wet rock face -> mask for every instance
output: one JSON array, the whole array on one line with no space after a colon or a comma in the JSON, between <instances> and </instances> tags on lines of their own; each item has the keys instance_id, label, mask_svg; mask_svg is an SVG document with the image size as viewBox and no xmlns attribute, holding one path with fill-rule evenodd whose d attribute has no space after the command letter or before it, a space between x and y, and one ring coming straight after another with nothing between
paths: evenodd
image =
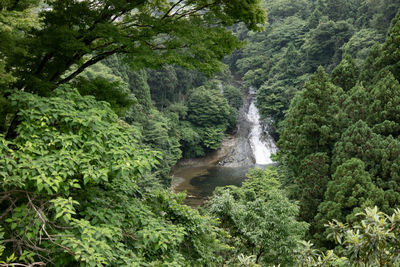
<instances>
[{"instance_id":1,"label":"wet rock face","mask_svg":"<svg viewBox=\"0 0 400 267\"><path fill-rule=\"evenodd\" d=\"M241 110L238 122L238 129L235 137L235 141L234 145L230 149L225 158L221 161L219 163L220 166L233 167L248 166L253 164L254 160L251 149L250 144L248 140L248 137L250 133L251 124L246 118L247 111L246 113Z\"/></svg>"},{"instance_id":2,"label":"wet rock face","mask_svg":"<svg viewBox=\"0 0 400 267\"><path fill-rule=\"evenodd\" d=\"M243 106L240 111L238 122L238 128L236 136L236 143L227 154L227 156L217 164L221 166L233 167L248 166L254 164L264 165L273 163L270 155L276 152L276 147L272 138L268 133L268 129L267 124L260 121L258 110L255 105L255 88L250 88Z\"/></svg>"}]
</instances>

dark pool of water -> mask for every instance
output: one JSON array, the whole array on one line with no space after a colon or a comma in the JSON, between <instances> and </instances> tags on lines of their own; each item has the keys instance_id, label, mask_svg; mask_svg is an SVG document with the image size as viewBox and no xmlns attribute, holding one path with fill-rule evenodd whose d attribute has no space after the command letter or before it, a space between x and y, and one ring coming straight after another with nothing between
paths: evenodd
<instances>
[{"instance_id":1,"label":"dark pool of water","mask_svg":"<svg viewBox=\"0 0 400 267\"><path fill-rule=\"evenodd\" d=\"M204 175L194 177L190 180L190 184L197 189L197 193L199 196L206 197L211 196L216 187L219 187L229 185L234 185L239 186L243 183L241 182L246 178L246 174L248 170L248 167L233 168L229 167L212 167L208 169L208 173Z\"/></svg>"},{"instance_id":2,"label":"dark pool of water","mask_svg":"<svg viewBox=\"0 0 400 267\"><path fill-rule=\"evenodd\" d=\"M228 167L207 166L203 166L199 167L184 167L177 169L174 173L174 179L173 183L175 184L174 189L175 192L186 192L187 196L185 203L191 206L197 206L202 205L207 198L211 196L216 187L220 187L230 185L241 186L242 182L246 179L246 174L250 168L254 167L265 168L265 166Z\"/></svg>"}]
</instances>

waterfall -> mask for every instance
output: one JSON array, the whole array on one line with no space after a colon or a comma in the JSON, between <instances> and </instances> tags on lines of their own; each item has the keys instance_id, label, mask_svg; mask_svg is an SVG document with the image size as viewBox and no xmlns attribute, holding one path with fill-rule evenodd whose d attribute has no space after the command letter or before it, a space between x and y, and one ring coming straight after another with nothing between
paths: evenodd
<instances>
[{"instance_id":1,"label":"waterfall","mask_svg":"<svg viewBox=\"0 0 400 267\"><path fill-rule=\"evenodd\" d=\"M199 206L209 197L217 186L235 185L239 187L245 178L249 168L254 167L254 164L263 166L257 166L262 168L269 164L273 163L270 156L277 150L273 140L268 131L267 123L260 121L260 116L255 105L255 88L250 88L239 114L236 134L225 138L221 150L223 154L215 159L219 166L215 166L214 156L207 156L204 161L197 159L191 159L187 160L188 164L175 168L173 176L172 187L175 192L179 192L186 191L188 196L184 202L191 206Z\"/></svg>"},{"instance_id":2,"label":"waterfall","mask_svg":"<svg viewBox=\"0 0 400 267\"><path fill-rule=\"evenodd\" d=\"M262 127L260 123L260 118L257 107L256 108L255 104L253 100L250 105L249 110L247 115L249 122L252 122L250 133L248 138L249 140L254 159L256 164L263 165L274 163L271 159L271 155L276 152L276 147L271 137L267 132L263 133Z\"/></svg>"},{"instance_id":3,"label":"waterfall","mask_svg":"<svg viewBox=\"0 0 400 267\"><path fill-rule=\"evenodd\" d=\"M255 88L251 87L239 115L236 138L236 143L232 150L224 160L220 162L220 165L232 167L243 166L248 166L252 164L265 165L273 163L271 157L277 150L276 146L272 138L269 134L267 125L260 121L260 116L257 108L255 104L256 99L255 96L256 95Z\"/></svg>"}]
</instances>

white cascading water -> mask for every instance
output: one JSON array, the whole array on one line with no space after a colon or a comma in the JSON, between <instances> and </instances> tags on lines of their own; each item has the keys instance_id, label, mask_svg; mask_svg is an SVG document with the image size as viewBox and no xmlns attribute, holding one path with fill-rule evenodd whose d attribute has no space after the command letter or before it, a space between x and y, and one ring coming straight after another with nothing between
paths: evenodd
<instances>
[{"instance_id":1,"label":"white cascading water","mask_svg":"<svg viewBox=\"0 0 400 267\"><path fill-rule=\"evenodd\" d=\"M256 96L256 91L254 87L250 87L242 108L239 113L237 128L237 131L232 148L218 164L221 166L231 167L250 166L254 163L258 165L266 165L274 163L271 158L272 154L276 153L277 149L273 139L268 132L267 124L263 125L263 122L260 122L260 116L257 107L255 106Z\"/></svg>"},{"instance_id":2,"label":"white cascading water","mask_svg":"<svg viewBox=\"0 0 400 267\"><path fill-rule=\"evenodd\" d=\"M267 133L263 133L262 127L260 123L260 118L257 107L256 107L253 99L250 104L247 116L248 121L251 123L251 128L249 136L249 140L250 144L256 164L263 165L274 163L273 162L270 156L276 152L276 147L271 136Z\"/></svg>"}]
</instances>

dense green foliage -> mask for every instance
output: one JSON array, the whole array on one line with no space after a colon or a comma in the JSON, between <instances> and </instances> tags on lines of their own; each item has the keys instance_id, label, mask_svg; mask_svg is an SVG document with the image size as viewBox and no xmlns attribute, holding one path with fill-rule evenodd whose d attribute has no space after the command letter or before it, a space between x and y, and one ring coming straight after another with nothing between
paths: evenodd
<instances>
[{"instance_id":1,"label":"dense green foliage","mask_svg":"<svg viewBox=\"0 0 400 267\"><path fill-rule=\"evenodd\" d=\"M297 252L297 262L298 266L336 266L341 267L360 266L398 266L400 262L399 224L400 220L400 211L397 209L391 216L379 211L377 207L372 208L366 208L365 212L361 212L355 215L361 217L360 223L350 226L335 220L327 225L330 233L329 235L342 247L337 253L330 250L324 253L316 249L312 249L312 243L308 242L303 242Z\"/></svg>"},{"instance_id":2,"label":"dense green foliage","mask_svg":"<svg viewBox=\"0 0 400 267\"><path fill-rule=\"evenodd\" d=\"M300 217L309 221L310 217L314 217L320 200L322 199L329 177L329 170L330 160L329 156L335 141L340 137L339 108L335 103L339 101L342 90L331 83L327 74L326 75L321 66L305 85L303 90L293 100L284 123L284 127L278 145L280 149L281 161L290 172L291 180L295 180L295 186L293 190L295 197L301 201L300 203L302 210Z\"/></svg>"},{"instance_id":3,"label":"dense green foliage","mask_svg":"<svg viewBox=\"0 0 400 267\"><path fill-rule=\"evenodd\" d=\"M225 27L242 20L250 29L259 30L265 19L265 12L259 0L239 1L229 1L219 0L214 2L185 0L176 2L144 0L132 1L109 0L99 1L46 1L38 7L39 1L25 1L16 0L3 2L0 8L1 37L0 79L2 84L7 83L10 89L16 88L46 96L59 85L70 82L89 67L113 55L124 55L124 60L136 70L146 68L161 67L167 64L180 65L187 68L196 68L208 74L224 69L220 61L225 55L241 45L237 38ZM4 108L0 121L6 122L7 117L14 115ZM7 93L1 88L1 102L6 102L4 98ZM97 80L101 89L106 88L104 81ZM81 90L94 91L86 84Z\"/></svg>"},{"instance_id":4,"label":"dense green foliage","mask_svg":"<svg viewBox=\"0 0 400 267\"><path fill-rule=\"evenodd\" d=\"M161 155L144 148L138 143L140 135L138 130L119 120L107 103L97 101L92 97L81 97L76 90L64 87L58 89L49 97L43 98L22 91L11 95L12 104L19 108L21 122L17 130L18 137L10 141L1 136L1 183L2 227L5 249L3 253L11 262L18 261L29 262L38 261L62 265L80 262L90 266L111 265L138 266L148 262L152 265L171 264L176 266L198 264L216 260L213 253L224 247L218 243L214 221L181 204L182 198L158 187L150 171Z\"/></svg>"},{"instance_id":5,"label":"dense green foliage","mask_svg":"<svg viewBox=\"0 0 400 267\"><path fill-rule=\"evenodd\" d=\"M254 262L263 266L282 263L286 266L294 265L294 257L293 250L297 247L297 243L302 239L307 228L307 224L295 220L298 213L298 207L287 198L284 191L280 189L280 174L274 169L260 170L262 169L251 169L248 175L249 179L245 181L241 187L230 186L216 190L212 199L207 205L209 212L220 220L223 228L227 229L231 236L228 241L235 249L228 257L240 254L249 255L254 255ZM231 259L231 264L237 263L237 259Z\"/></svg>"},{"instance_id":6,"label":"dense green foliage","mask_svg":"<svg viewBox=\"0 0 400 267\"><path fill-rule=\"evenodd\" d=\"M376 205L380 205L383 200L383 190L378 188L372 181L370 174L366 172L364 164L361 160L353 158L347 161L338 167L332 177L332 180L328 183L324 197L324 201L318 206L318 212L315 218L315 222L317 230L322 232L325 224L334 219L351 223L358 221L356 215L366 207L370 207ZM321 239L324 239L321 234Z\"/></svg>"},{"instance_id":7,"label":"dense green foliage","mask_svg":"<svg viewBox=\"0 0 400 267\"><path fill-rule=\"evenodd\" d=\"M168 189L170 168L189 148L183 144L193 141L203 149L216 149L225 131L235 123L240 97L232 89L226 97L215 88L191 90L202 85L209 79L198 71L209 75L221 71L215 78L228 82L230 75L220 60L228 53L243 44L226 27L243 20L251 30L260 30L265 19L265 11L258 0L240 1L129 1L112 0L98 1L54 1L13 0L0 3L0 265L35 266L39 265L64 266L203 266L223 264L221 252L230 248L222 242L226 235L216 220L183 204L184 195L174 194ZM221 124L196 125L190 115L195 109L188 102L198 91L212 96L227 118L221 117ZM179 132L186 125L188 134ZM204 127L199 136L196 128ZM215 115L210 113L208 119L212 119ZM164 68L156 71L149 68Z\"/></svg>"},{"instance_id":8,"label":"dense green foliage","mask_svg":"<svg viewBox=\"0 0 400 267\"><path fill-rule=\"evenodd\" d=\"M272 128L275 132L273 136L277 139L282 128L279 123L284 119L285 112L289 107L290 101L297 91L301 90L307 78L321 66L329 73L336 69L332 74L333 83L342 87L343 91L349 90L358 78L358 69L375 43L384 41L386 32L400 5L400 1L392 0L381 0L377 1L361 0L320 0L316 1L302 0L264 0L268 13L268 24L264 32L254 33L239 25L233 28L240 38L249 42L247 46L229 56L226 60L233 73L241 75L246 83L257 88L257 105L263 118L269 117ZM393 42L390 46L392 50L386 54L385 60L378 63L382 66L387 65L392 65L399 60L393 53L399 41L393 37L389 37ZM395 34L396 30L390 30ZM375 72L371 71L373 77Z\"/></svg>"},{"instance_id":9,"label":"dense green foliage","mask_svg":"<svg viewBox=\"0 0 400 267\"><path fill-rule=\"evenodd\" d=\"M259 29L258 23L262 23L265 18L265 13L258 0L246 1L246 7L239 1L216 1L210 4L206 1L180 1L176 2L143 0L131 1L108 0L100 1L63 1L46 1L49 7L41 10L39 14L41 21L40 28L18 36L19 40L12 49L4 50L7 67L12 68L17 77L17 86L21 88L25 87L30 91L45 94L58 85L69 81L88 67L113 54L127 54L131 64L137 68L148 67L158 67L167 63L178 64L192 68L196 67L206 72L210 73L221 68L220 60L240 44L229 31L221 27L214 27L214 25L230 25L239 20L244 22L252 29ZM12 1L4 8L4 12L10 12L22 9L20 1ZM23 1L28 5L32 1Z\"/></svg>"},{"instance_id":10,"label":"dense green foliage","mask_svg":"<svg viewBox=\"0 0 400 267\"><path fill-rule=\"evenodd\" d=\"M205 148L215 149L219 147L223 137L223 135L228 125L228 119L230 115L230 110L227 101L219 91L218 88L207 89L204 86L193 91L190 95L187 103L188 109L187 120L195 126L201 140L202 140L200 145Z\"/></svg>"},{"instance_id":11,"label":"dense green foliage","mask_svg":"<svg viewBox=\"0 0 400 267\"><path fill-rule=\"evenodd\" d=\"M400 2L396 0L264 0L181 0L177 1L159 0L81 0L8 0L0 2L0 266L11 266L267 266L399 266L400 144ZM230 186L217 189L204 208L196 210L182 204L186 195L169 191L171 167L182 157L199 157L219 148L226 133L234 133L239 110L243 106L244 90L238 87L238 79L257 90L257 105L263 118L271 124L272 134L277 140L279 165L265 170L251 169L242 187ZM268 24L262 25L266 20L265 9L269 11Z\"/></svg>"},{"instance_id":12,"label":"dense green foliage","mask_svg":"<svg viewBox=\"0 0 400 267\"><path fill-rule=\"evenodd\" d=\"M397 72L397 61L392 61L387 55L388 51L396 57L400 46L393 46L397 39L396 30L400 25L400 12L391 23L385 43L374 47L362 65L358 66L354 60L348 55L338 64L329 77L320 66L293 99L282 125L283 126L278 144L280 150L278 154L282 170L286 175L285 179L292 198L299 200L300 210L299 218L311 224L308 236L319 246L331 249L335 246L324 227L328 222L335 219L351 224L358 222L357 214L367 207L376 206L387 213L392 213L400 204L399 170L400 150L399 114L400 78ZM356 260L362 260L359 254Z\"/></svg>"},{"instance_id":13,"label":"dense green foliage","mask_svg":"<svg viewBox=\"0 0 400 267\"><path fill-rule=\"evenodd\" d=\"M313 1L267 0L265 4L269 14L266 32L254 33L238 24L234 29L239 38L248 41L249 45L228 57L226 61L234 75L240 75L246 84L257 88L257 105L261 114L272 127L279 150L278 155L280 173L284 174L281 180L287 188L290 198L297 200L300 208L298 218L310 224L307 237L319 246L330 249L336 247L323 225L334 219L353 224L360 221L356 214L368 207L375 206L390 215L400 204L399 170L400 162L399 131L400 86L399 56L400 48L400 2L391 0L373 1L360 0L352 1L319 0ZM339 264L325 263L329 266L345 266Z\"/></svg>"}]
</instances>

